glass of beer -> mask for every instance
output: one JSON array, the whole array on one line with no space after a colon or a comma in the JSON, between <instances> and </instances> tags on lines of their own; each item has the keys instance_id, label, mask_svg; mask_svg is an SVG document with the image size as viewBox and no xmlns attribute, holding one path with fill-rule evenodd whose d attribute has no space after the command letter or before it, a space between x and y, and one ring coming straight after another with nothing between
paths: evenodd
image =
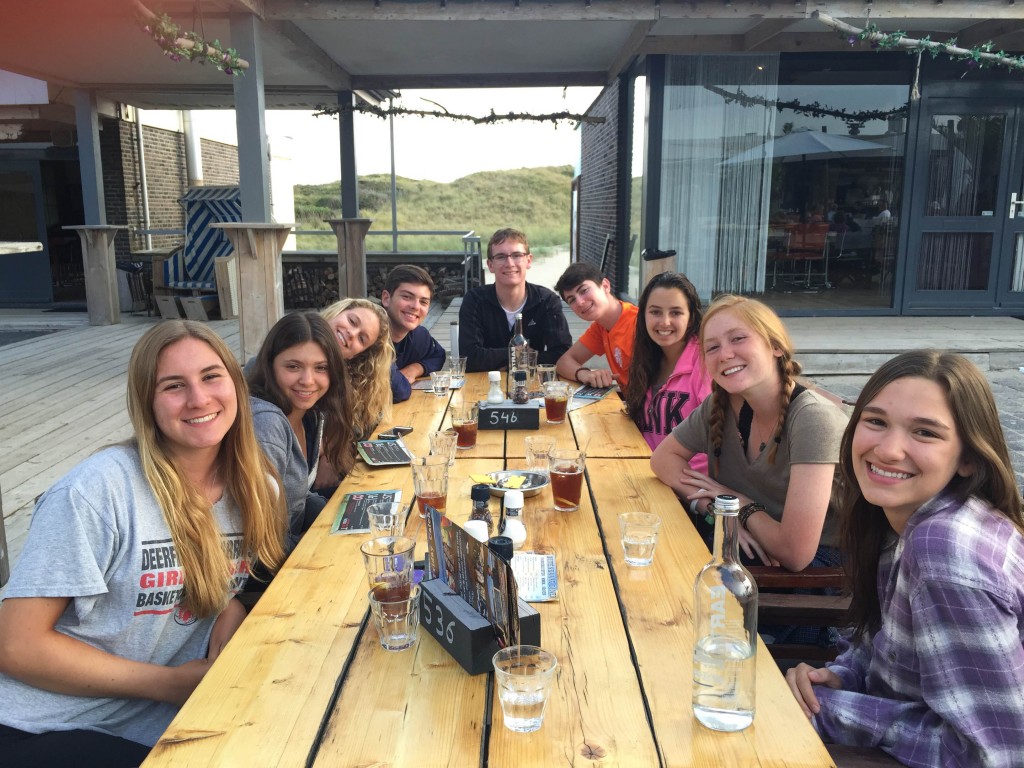
<instances>
[{"instance_id":1,"label":"glass of beer","mask_svg":"<svg viewBox=\"0 0 1024 768\"><path fill-rule=\"evenodd\" d=\"M437 454L418 457L414 457L411 461L414 488L421 518L426 516L426 507L430 506L443 514L446 510L446 506L448 487L448 456Z\"/></svg>"},{"instance_id":2,"label":"glass of beer","mask_svg":"<svg viewBox=\"0 0 1024 768\"><path fill-rule=\"evenodd\" d=\"M546 382L543 386L544 403L547 422L553 424L560 424L565 421L569 398L569 384L561 381Z\"/></svg>"},{"instance_id":3,"label":"glass of beer","mask_svg":"<svg viewBox=\"0 0 1024 768\"><path fill-rule=\"evenodd\" d=\"M457 433L457 448L461 450L475 447L477 440L479 405L474 401L473 403L455 405L451 407L451 414L452 426Z\"/></svg>"},{"instance_id":4,"label":"glass of beer","mask_svg":"<svg viewBox=\"0 0 1024 768\"><path fill-rule=\"evenodd\" d=\"M579 508L582 489L583 474L585 469L585 452L577 449L562 449L556 448L551 451L549 457L549 474L555 509L561 511L573 511Z\"/></svg>"}]
</instances>

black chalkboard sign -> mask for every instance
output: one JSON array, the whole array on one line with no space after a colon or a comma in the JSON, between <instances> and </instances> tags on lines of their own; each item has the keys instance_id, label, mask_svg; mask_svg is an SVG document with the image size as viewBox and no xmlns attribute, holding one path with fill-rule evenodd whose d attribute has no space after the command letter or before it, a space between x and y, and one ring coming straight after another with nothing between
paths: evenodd
<instances>
[{"instance_id":1,"label":"black chalkboard sign","mask_svg":"<svg viewBox=\"0 0 1024 768\"><path fill-rule=\"evenodd\" d=\"M539 409L535 402L519 405L507 400L500 404L481 402L479 411L478 424L478 430L535 430L540 428Z\"/></svg>"}]
</instances>

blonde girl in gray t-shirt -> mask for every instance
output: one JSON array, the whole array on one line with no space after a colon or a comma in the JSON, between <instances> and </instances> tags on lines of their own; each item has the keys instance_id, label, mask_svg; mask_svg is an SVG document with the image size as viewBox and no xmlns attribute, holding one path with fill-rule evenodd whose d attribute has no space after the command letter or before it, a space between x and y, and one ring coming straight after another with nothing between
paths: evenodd
<instances>
[{"instance_id":1,"label":"blonde girl in gray t-shirt","mask_svg":"<svg viewBox=\"0 0 1024 768\"><path fill-rule=\"evenodd\" d=\"M254 557L274 571L283 559L285 511L275 474L255 440L242 371L225 343L202 323L169 321L151 328L134 347L128 371L128 407L135 434L133 441L95 453L58 482L39 501L22 555L13 571L0 612L0 751L4 765L138 766L244 618L244 610L234 596L244 584Z\"/></svg>"}]
</instances>

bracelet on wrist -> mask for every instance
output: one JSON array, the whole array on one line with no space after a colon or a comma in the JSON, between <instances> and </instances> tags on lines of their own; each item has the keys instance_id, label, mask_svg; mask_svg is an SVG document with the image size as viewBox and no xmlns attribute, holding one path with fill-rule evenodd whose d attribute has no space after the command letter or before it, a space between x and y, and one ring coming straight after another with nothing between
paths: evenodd
<instances>
[{"instance_id":1,"label":"bracelet on wrist","mask_svg":"<svg viewBox=\"0 0 1024 768\"><path fill-rule=\"evenodd\" d=\"M591 369L585 366L580 366L574 373L573 377L576 382L583 383L578 379L578 374L582 371L590 371Z\"/></svg>"},{"instance_id":2,"label":"bracelet on wrist","mask_svg":"<svg viewBox=\"0 0 1024 768\"><path fill-rule=\"evenodd\" d=\"M690 501L688 508L691 515L698 516L698 506L701 499L697 498Z\"/></svg>"},{"instance_id":3,"label":"bracelet on wrist","mask_svg":"<svg viewBox=\"0 0 1024 768\"><path fill-rule=\"evenodd\" d=\"M757 512L764 512L765 508L763 504L753 502L742 507L738 515L740 525L742 526L744 530L748 530L748 521L751 516Z\"/></svg>"}]
</instances>

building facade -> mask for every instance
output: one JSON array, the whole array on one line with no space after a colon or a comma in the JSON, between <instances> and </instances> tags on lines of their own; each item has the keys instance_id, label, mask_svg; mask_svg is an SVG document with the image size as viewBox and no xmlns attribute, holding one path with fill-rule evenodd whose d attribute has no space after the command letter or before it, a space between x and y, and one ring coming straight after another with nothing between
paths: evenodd
<instances>
[{"instance_id":1,"label":"building facade","mask_svg":"<svg viewBox=\"0 0 1024 768\"><path fill-rule=\"evenodd\" d=\"M604 235L613 236L611 257L604 257L620 294L636 298L645 276L641 255L644 250L676 250L674 268L687 274L706 300L725 292L757 296L784 314L1019 314L1024 307L1024 141L1024 79L1017 73L888 51L814 53L765 52L645 56L603 91L589 114L615 116L605 124L583 124L578 223L582 258L599 261Z\"/></svg>"}]
</instances>

